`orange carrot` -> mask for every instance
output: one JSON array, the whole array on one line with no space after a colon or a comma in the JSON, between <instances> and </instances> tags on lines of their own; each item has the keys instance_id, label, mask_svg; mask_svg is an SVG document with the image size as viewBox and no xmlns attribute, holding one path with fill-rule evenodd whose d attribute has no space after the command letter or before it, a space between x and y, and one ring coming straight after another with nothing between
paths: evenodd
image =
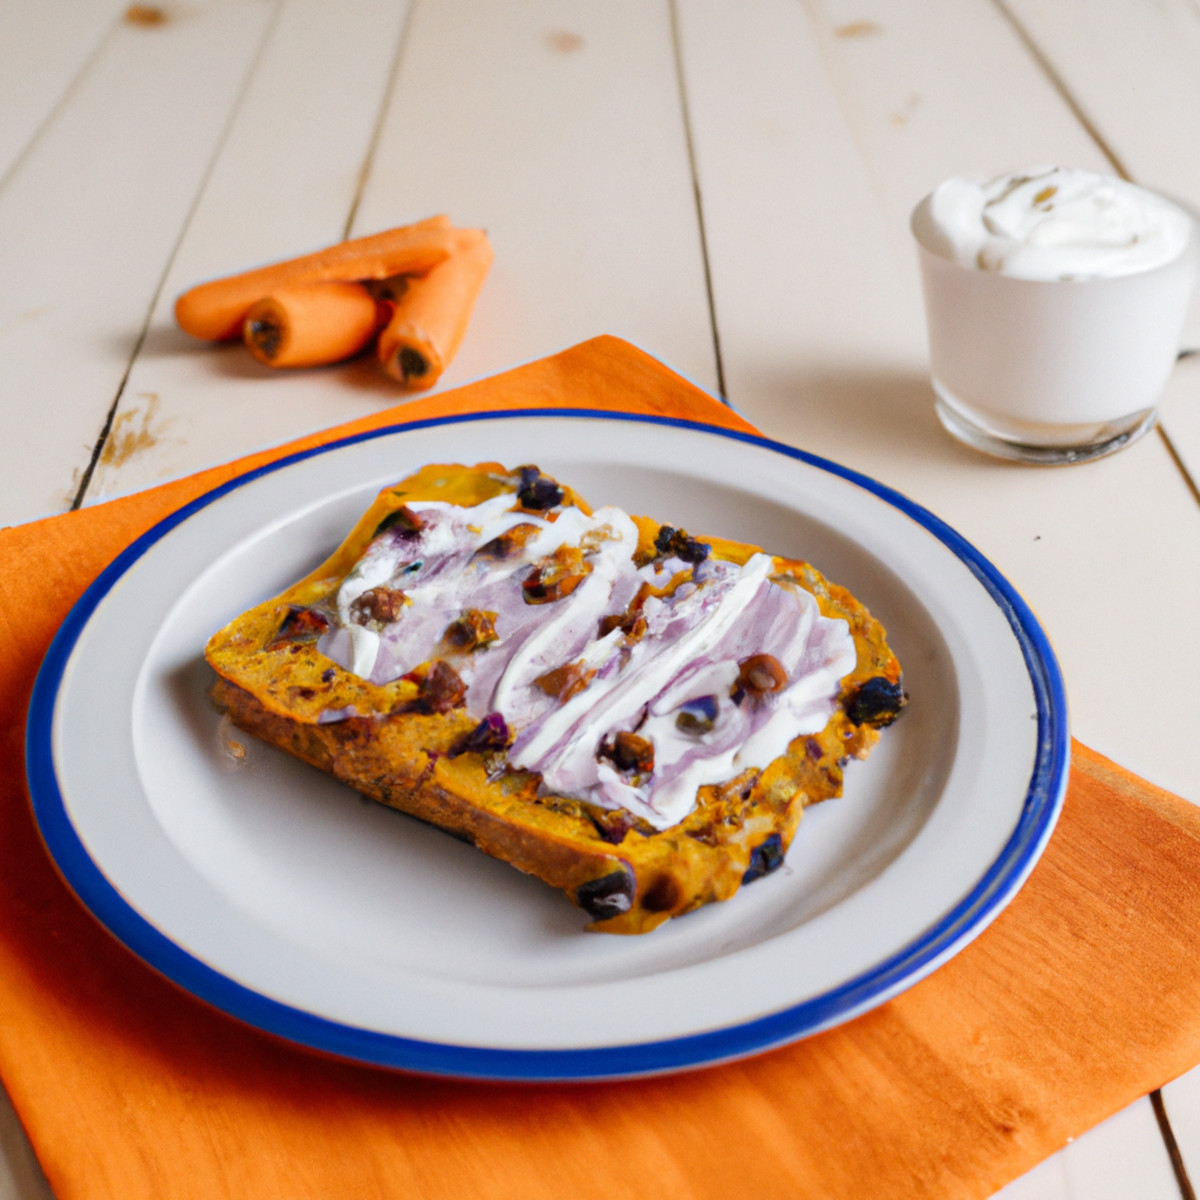
<instances>
[{"instance_id":1,"label":"orange carrot","mask_svg":"<svg viewBox=\"0 0 1200 1200\"><path fill-rule=\"evenodd\" d=\"M176 321L188 333L199 338L222 340L240 336L247 312L254 303L281 288L304 283L381 279L396 275L426 272L448 257L464 241L469 243L478 231L456 230L445 216L437 216L421 222L340 243L306 255L198 285L179 296L175 308Z\"/></svg>"},{"instance_id":2,"label":"orange carrot","mask_svg":"<svg viewBox=\"0 0 1200 1200\"><path fill-rule=\"evenodd\" d=\"M477 297L493 258L493 253L487 236L475 230L475 235L443 262L423 276L409 279L406 287L396 300L392 315L379 337L377 352L386 370L408 388L421 389L431 387L444 371L460 345Z\"/></svg>"},{"instance_id":3,"label":"orange carrot","mask_svg":"<svg viewBox=\"0 0 1200 1200\"><path fill-rule=\"evenodd\" d=\"M353 282L327 282L295 285L277 290L251 307L243 324L243 338L251 353L259 362L272 367L310 367L341 361L363 351L373 339L380 325L380 307L364 284Z\"/></svg>"}]
</instances>

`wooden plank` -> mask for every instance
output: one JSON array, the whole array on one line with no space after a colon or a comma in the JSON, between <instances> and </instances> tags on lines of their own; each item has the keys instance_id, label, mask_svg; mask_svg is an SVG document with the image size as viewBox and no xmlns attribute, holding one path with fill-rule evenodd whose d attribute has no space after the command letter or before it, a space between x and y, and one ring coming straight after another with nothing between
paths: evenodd
<instances>
[{"instance_id":1,"label":"wooden plank","mask_svg":"<svg viewBox=\"0 0 1200 1200\"><path fill-rule=\"evenodd\" d=\"M1066 1151L1050 1157L994 1194L994 1200L1086 1200L1071 1190L1066 1171Z\"/></svg>"},{"instance_id":2,"label":"wooden plank","mask_svg":"<svg viewBox=\"0 0 1200 1200\"><path fill-rule=\"evenodd\" d=\"M732 402L769 433L888 482L949 520L1009 576L1038 612L1065 667L1077 736L1161 785L1200 800L1200 747L1163 708L1159 662L1171 661L1186 679L1200 669L1200 643L1181 644L1166 623L1146 621L1143 614L1192 604L1200 584L1200 509L1160 440L1153 437L1114 457L1082 467L1047 472L993 461L962 448L941 431L933 414L918 280L905 217L911 205L938 179L960 171L1008 165L1022 148L1034 158L1096 163L1099 152L1005 21L989 5L945 2L898 10L883 3L810 3L804 13L781 0L734 13L710 0L682 0L680 16L688 105L696 148L725 374ZM1120 586L1102 549L1110 542L1121 546Z\"/></svg>"},{"instance_id":3,"label":"wooden plank","mask_svg":"<svg viewBox=\"0 0 1200 1200\"><path fill-rule=\"evenodd\" d=\"M1164 1087L1163 1096L1165 1110L1191 1183L1195 1187L1200 1186L1200 1068L1196 1068Z\"/></svg>"},{"instance_id":4,"label":"wooden plank","mask_svg":"<svg viewBox=\"0 0 1200 1200\"><path fill-rule=\"evenodd\" d=\"M460 224L486 226L497 256L458 357L438 387L449 387L605 332L626 335L708 387L716 381L700 244L666 3L545 1L514 7L433 0L416 7L352 231L363 234L443 211ZM270 258L281 244L258 217L283 205L315 219L309 233L295 232L290 252L319 244L350 209L350 191L327 217L324 194L246 166L236 179L221 161L197 212L208 232L189 231L179 255L195 263L194 272L174 267L153 324L151 345L133 373L121 413L130 430L157 430L155 446L100 474L88 498L99 499L405 400L372 359L319 371L274 373L253 363L240 347L198 349L173 332L166 300L194 276ZM328 69L327 35L297 42L286 64L297 90L321 88ZM242 112L229 143L262 144L254 120L286 108L287 78ZM217 203L250 224L240 232L207 217ZM321 93L330 103L355 91L339 82ZM317 164L336 150L334 137L325 135ZM338 6L337 26L349 25Z\"/></svg>"},{"instance_id":5,"label":"wooden plank","mask_svg":"<svg viewBox=\"0 0 1200 1200\"><path fill-rule=\"evenodd\" d=\"M496 248L496 266L481 300L475 333L467 339L448 384L554 351L602 332L629 338L710 389L716 380L699 234L674 59L668 3L637 0L541 1L518 6L478 5L469 0L440 0L417 9L412 39L359 216L362 229L384 224L401 197L417 213L445 207L461 223L485 225ZM444 62L461 64L447 87Z\"/></svg>"},{"instance_id":6,"label":"wooden plank","mask_svg":"<svg viewBox=\"0 0 1200 1200\"><path fill-rule=\"evenodd\" d=\"M0 446L0 522L10 523L68 507L134 350L167 261L272 11L258 2L191 5L160 26L119 25L0 194L0 386L8 402L40 414Z\"/></svg>"},{"instance_id":7,"label":"wooden plank","mask_svg":"<svg viewBox=\"0 0 1200 1200\"><path fill-rule=\"evenodd\" d=\"M173 307L178 294L197 282L313 250L345 238L388 88L409 5L407 0L346 0L334 6L319 0L285 0L168 269L144 345L122 394L113 429L85 498L90 504L374 409L389 392L382 379L357 367L327 372L274 372L255 363L241 345L217 346L188 337L174 324Z\"/></svg>"},{"instance_id":8,"label":"wooden plank","mask_svg":"<svg viewBox=\"0 0 1200 1200\"><path fill-rule=\"evenodd\" d=\"M1200 6L1193 0L1157 0L1152 5L1131 0L1062 0L1050 6L1035 0L996 0L1033 44L1082 115L1110 151L1117 166L1136 181L1200 206L1200 158L1188 150L1200 144Z\"/></svg>"},{"instance_id":9,"label":"wooden plank","mask_svg":"<svg viewBox=\"0 0 1200 1200\"><path fill-rule=\"evenodd\" d=\"M1085 1200L1123 1200L1135 1196L1142 1200L1179 1200L1179 1189L1151 1102L1147 1096L1080 1137L1062 1153L1069 1187L1068 1195Z\"/></svg>"},{"instance_id":10,"label":"wooden plank","mask_svg":"<svg viewBox=\"0 0 1200 1200\"><path fill-rule=\"evenodd\" d=\"M0 185L83 70L124 7L127 0L103 0L82 4L64 0L7 0L0 8Z\"/></svg>"},{"instance_id":11,"label":"wooden plank","mask_svg":"<svg viewBox=\"0 0 1200 1200\"><path fill-rule=\"evenodd\" d=\"M1072 470L1040 471L991 462L960 447L941 432L933 416L919 290L906 223L911 206L940 179L954 174L993 173L1030 161L1062 161L1104 170L1107 160L1003 18L986 5L947 2L897 10L881 3L807 3L803 12L780 2L737 11L704 0L680 0L686 94L695 143L725 374L732 401L768 432L882 479L938 512L977 544L1023 590L1049 631L1066 671L1077 736L1148 777L1200 801L1200 759L1180 725L1163 707L1159 662L1172 661L1188 679L1200 665L1197 649L1136 614L1191 607L1200 576L1197 506L1159 439L1151 438L1112 459ZM1146 1101L1107 1124L1012 1189L1012 1198L1177 1196ZM1102 548L1109 542L1120 547L1121 576L1115 581ZM1137 1150L1130 1153L1128 1123L1137 1123Z\"/></svg>"},{"instance_id":12,"label":"wooden plank","mask_svg":"<svg viewBox=\"0 0 1200 1200\"><path fill-rule=\"evenodd\" d=\"M994 1200L1125 1200L1136 1196L1140 1200L1179 1200L1180 1191L1149 1098L1144 1098L1075 1140L1069 1147L998 1192Z\"/></svg>"},{"instance_id":13,"label":"wooden plank","mask_svg":"<svg viewBox=\"0 0 1200 1200\"><path fill-rule=\"evenodd\" d=\"M1129 0L1066 0L1050 5L1033 0L999 0L1032 43L1083 116L1097 132L1119 169L1135 181L1167 192L1200 213L1200 114L1200 5L1193 0L1158 0L1152 5ZM1195 416L1199 394L1190 371L1188 382L1175 382L1163 405L1162 426L1194 481L1200 484L1200 423ZM1198 286L1184 336L1184 347L1200 351L1200 290Z\"/></svg>"},{"instance_id":14,"label":"wooden plank","mask_svg":"<svg viewBox=\"0 0 1200 1200\"><path fill-rule=\"evenodd\" d=\"M1160 403L1160 417L1163 433L1197 487L1200 499L1200 353L1195 353L1181 359L1176 365Z\"/></svg>"}]
</instances>

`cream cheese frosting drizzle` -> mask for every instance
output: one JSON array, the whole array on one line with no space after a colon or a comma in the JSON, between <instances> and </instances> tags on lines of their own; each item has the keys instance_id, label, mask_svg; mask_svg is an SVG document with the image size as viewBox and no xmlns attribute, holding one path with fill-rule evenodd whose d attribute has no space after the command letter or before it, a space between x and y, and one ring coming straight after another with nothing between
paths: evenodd
<instances>
[{"instance_id":1,"label":"cream cheese frosting drizzle","mask_svg":"<svg viewBox=\"0 0 1200 1200\"><path fill-rule=\"evenodd\" d=\"M509 765L541 774L544 790L609 808L623 808L660 829L676 824L692 809L699 786L726 781L747 767L763 768L798 736L820 732L834 713L842 678L854 669L857 651L845 620L824 618L813 595L775 572L771 557L757 553L743 565L707 556L693 563L671 549L650 562L637 562L638 527L622 509L604 506L590 515L571 504L531 513L507 493L470 507L432 501L407 504L412 519L377 534L335 595L330 630L318 647L343 668L378 685L391 682L436 659L450 663L465 686L465 710L478 721L499 714L511 736ZM767 655L782 674L763 690L745 684L743 663ZM487 634L466 646L447 632L467 620ZM624 736L652 757L632 764L615 746Z\"/></svg>"}]
</instances>

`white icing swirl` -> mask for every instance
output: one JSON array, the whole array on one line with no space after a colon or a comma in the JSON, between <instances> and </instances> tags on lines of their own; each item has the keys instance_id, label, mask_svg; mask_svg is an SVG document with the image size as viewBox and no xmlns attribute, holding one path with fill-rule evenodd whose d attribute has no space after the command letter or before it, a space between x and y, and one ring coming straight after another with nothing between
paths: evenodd
<instances>
[{"instance_id":1,"label":"white icing swirl","mask_svg":"<svg viewBox=\"0 0 1200 1200\"><path fill-rule=\"evenodd\" d=\"M1107 278L1149 270L1178 258L1188 244L1194 226L1189 214L1156 194L1122 180L1079 169L1046 166L1016 172L988 181L960 178L945 181L931 194L917 233L928 249L957 263L1018 278L1044 281Z\"/></svg>"},{"instance_id":2,"label":"white icing swirl","mask_svg":"<svg viewBox=\"0 0 1200 1200\"><path fill-rule=\"evenodd\" d=\"M466 686L466 709L477 720L499 712L514 735L508 762L540 774L547 790L610 808L622 807L661 829L676 824L693 808L698 787L731 779L746 767L764 767L796 737L821 731L834 712L841 679L855 667L856 650L846 622L823 617L814 597L799 586L773 578L773 559L758 553L743 566L710 557L694 565L673 556L638 566L634 559L639 534L633 519L613 506L588 515L571 505L536 514L514 508L514 496L501 495L470 508L437 502L410 502L420 529L393 528L378 535L340 586L335 599L335 622L319 648L344 668L379 685L389 682L438 657L451 663ZM522 585L541 562L561 547L582 547L588 574L561 599L529 604ZM738 693L739 663L759 653L773 656L787 673L780 691L755 697ZM469 609L492 614L496 640L480 648L456 651L445 639L446 629ZM653 744L654 766L647 775L620 769L602 750L619 733L635 733ZM395 620L365 620L355 605L373 587L401 590L405 599ZM586 675L586 686L563 699L535 683L549 672L571 664ZM630 639L620 627L601 632L603 618L623 614L642 588L649 588L640 610L646 628ZM500 556L487 545L519 524L534 527ZM698 703L709 717L698 724L687 718Z\"/></svg>"}]
</instances>

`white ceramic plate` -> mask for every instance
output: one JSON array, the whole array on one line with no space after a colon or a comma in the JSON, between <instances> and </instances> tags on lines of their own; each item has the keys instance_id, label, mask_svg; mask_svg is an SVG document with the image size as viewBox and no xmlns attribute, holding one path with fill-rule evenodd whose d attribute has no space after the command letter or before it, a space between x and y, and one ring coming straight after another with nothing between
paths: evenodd
<instances>
[{"instance_id":1,"label":"white ceramic plate","mask_svg":"<svg viewBox=\"0 0 1200 1200\"><path fill-rule=\"evenodd\" d=\"M988 563L936 518L876 483L780 444L684 422L586 413L513 413L397 427L296 457L219 489L160 524L122 555L81 599L52 646L37 684L29 722L28 763L38 825L61 872L96 917L150 965L223 1011L297 1043L361 1061L447 1075L519 1079L605 1078L667 1071L734 1058L835 1025L887 999L928 973L980 931L1015 893L1048 840L1065 788L1069 747L1062 684L1050 647L1025 605ZM597 503L611 502L707 534L757 542L778 553L808 559L863 600L887 627L912 700L868 762L849 764L845 796L807 812L785 866L737 895L635 939L583 932L584 915L559 893L422 824L357 796L323 774L258 743L238 761L208 700L202 648L210 632L311 569L339 542L379 488L432 461L536 463Z\"/></svg>"}]
</instances>

